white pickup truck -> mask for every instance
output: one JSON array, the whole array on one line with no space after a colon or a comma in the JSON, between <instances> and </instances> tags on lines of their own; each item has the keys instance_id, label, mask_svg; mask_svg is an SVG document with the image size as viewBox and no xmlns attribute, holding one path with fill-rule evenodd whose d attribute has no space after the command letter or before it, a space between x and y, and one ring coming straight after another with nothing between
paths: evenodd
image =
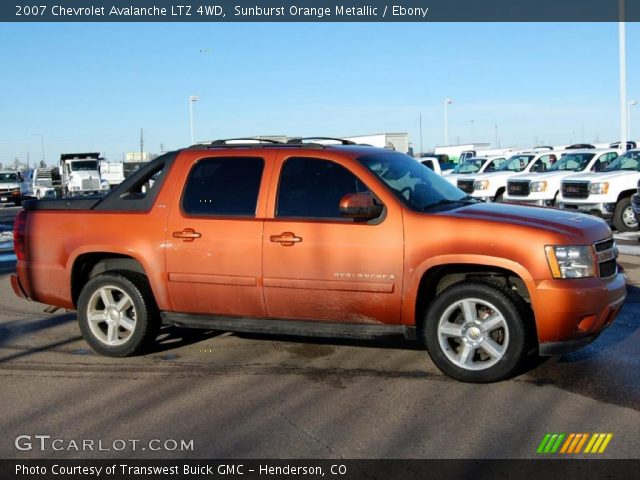
<instances>
[{"instance_id":1,"label":"white pickup truck","mask_svg":"<svg viewBox=\"0 0 640 480\"><path fill-rule=\"evenodd\" d=\"M0 173L0 202L3 203L11 202L18 206L22 205L22 198L20 184L21 180L21 176L19 172L11 170L2 170Z\"/></svg>"},{"instance_id":2,"label":"white pickup truck","mask_svg":"<svg viewBox=\"0 0 640 480\"><path fill-rule=\"evenodd\" d=\"M637 190L637 185L640 178L640 149L630 150L617 158L602 172L592 172L579 174L563 179L558 203L561 209L574 209L596 215L608 220L612 219L615 226L620 232L633 231L638 230L638 221L635 216L631 204L631 197Z\"/></svg>"},{"instance_id":3,"label":"white pickup truck","mask_svg":"<svg viewBox=\"0 0 640 480\"><path fill-rule=\"evenodd\" d=\"M472 176L468 176L458 178L457 183L458 188L472 196L487 201L503 202L508 179L518 173L525 173L542 171L546 171L558 158L560 152L552 151L537 152L517 154L510 157L499 166L495 171Z\"/></svg>"},{"instance_id":4,"label":"white pickup truck","mask_svg":"<svg viewBox=\"0 0 640 480\"><path fill-rule=\"evenodd\" d=\"M507 180L507 187L503 201L515 203L524 203L542 206L556 206L561 186L562 179L573 175L578 172L598 172L603 170L614 160L618 157L618 152L613 149L596 150L591 149L568 151L545 171L513 176Z\"/></svg>"},{"instance_id":5,"label":"white pickup truck","mask_svg":"<svg viewBox=\"0 0 640 480\"><path fill-rule=\"evenodd\" d=\"M505 162L506 158L505 156L491 156L487 157L475 157L469 158L460 163L452 170L448 173L444 175L444 178L455 186L459 178L473 174L479 174L492 172Z\"/></svg>"},{"instance_id":6,"label":"white pickup truck","mask_svg":"<svg viewBox=\"0 0 640 480\"><path fill-rule=\"evenodd\" d=\"M43 198L55 198L55 190L53 184L53 173L51 168L38 168L28 169L22 173L22 181L20 186L23 197L40 199Z\"/></svg>"},{"instance_id":7,"label":"white pickup truck","mask_svg":"<svg viewBox=\"0 0 640 480\"><path fill-rule=\"evenodd\" d=\"M439 159L435 157L420 157L418 159L421 163L429 168L439 175L446 175L453 170L447 167L452 164L448 163L444 164L440 163Z\"/></svg>"}]
</instances>

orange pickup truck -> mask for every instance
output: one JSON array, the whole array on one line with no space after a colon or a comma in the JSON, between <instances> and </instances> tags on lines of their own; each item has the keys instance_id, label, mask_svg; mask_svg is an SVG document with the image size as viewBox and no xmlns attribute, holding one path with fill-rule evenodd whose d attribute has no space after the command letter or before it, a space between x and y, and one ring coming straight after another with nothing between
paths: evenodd
<instances>
[{"instance_id":1,"label":"orange pickup truck","mask_svg":"<svg viewBox=\"0 0 640 480\"><path fill-rule=\"evenodd\" d=\"M337 337L374 338L398 334L423 341L433 361L445 374L466 382L492 382L515 375L528 354L551 355L575 350L591 342L614 320L625 300L626 288L611 230L603 220L583 214L538 207L483 203L470 197L408 155L344 141L333 145L298 139L288 143L218 141L165 154L145 166L103 198L30 200L16 217L14 236L18 272L10 280L17 296L75 310L85 339L100 354L119 357L141 353L153 342L162 324L230 331Z\"/></svg>"}]
</instances>

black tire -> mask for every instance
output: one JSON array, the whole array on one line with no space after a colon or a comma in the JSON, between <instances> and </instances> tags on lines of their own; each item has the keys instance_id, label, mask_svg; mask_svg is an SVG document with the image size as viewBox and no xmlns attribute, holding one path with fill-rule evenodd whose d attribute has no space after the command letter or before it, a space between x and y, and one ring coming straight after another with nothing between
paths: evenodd
<instances>
[{"instance_id":1,"label":"black tire","mask_svg":"<svg viewBox=\"0 0 640 480\"><path fill-rule=\"evenodd\" d=\"M494 198L494 202L497 203L504 203L504 192L502 192Z\"/></svg>"},{"instance_id":2,"label":"black tire","mask_svg":"<svg viewBox=\"0 0 640 480\"><path fill-rule=\"evenodd\" d=\"M15 206L22 206L22 199L18 200L15 201Z\"/></svg>"},{"instance_id":3,"label":"black tire","mask_svg":"<svg viewBox=\"0 0 640 480\"><path fill-rule=\"evenodd\" d=\"M159 313L151 290L146 277L138 273L126 271L110 271L94 277L87 282L80 294L77 307L77 315L81 331L84 338L94 351L102 355L110 357L125 357L132 356L142 353L151 346L158 334L160 323ZM102 311L107 312L109 308L100 297L100 290L110 291L111 298L117 303L124 298L120 293L128 296L131 305L123 315L129 326L133 323L134 327L129 330L119 324L113 325L116 332L116 338L113 344L108 344L109 325L107 320L90 323L89 318L89 313L99 311L102 304ZM105 319L109 316L105 313Z\"/></svg>"},{"instance_id":4,"label":"black tire","mask_svg":"<svg viewBox=\"0 0 640 480\"><path fill-rule=\"evenodd\" d=\"M631 200L629 196L618 201L615 208L613 220L614 225L619 232L630 232L638 230L638 222L634 215L631 209ZM625 222L624 218L626 213L628 216L631 211L631 217L636 220L633 223Z\"/></svg>"},{"instance_id":5,"label":"black tire","mask_svg":"<svg viewBox=\"0 0 640 480\"><path fill-rule=\"evenodd\" d=\"M500 284L478 280L466 280L448 287L439 294L426 312L422 331L422 335L431 359L442 372L459 381L474 383L483 383L499 381L511 377L522 367L535 340L535 332L530 309L527 303L514 292ZM503 348L502 356L491 357L481 346L471 347L469 357L474 367L480 365L481 369L462 368L449 358L459 354L462 358L463 339L453 336L442 341L446 346L447 354L443 349L439 332L440 319L449 318L447 312L454 312L458 319L464 323L461 319L462 311L455 312L458 304L465 299L478 299L491 305L500 313L505 326L480 335L475 341L485 342L487 337ZM470 330L466 329L469 334L478 335ZM499 340L501 333L503 343L499 345ZM482 367L483 362L487 364L486 368ZM482 323L478 315L478 322Z\"/></svg>"}]
</instances>

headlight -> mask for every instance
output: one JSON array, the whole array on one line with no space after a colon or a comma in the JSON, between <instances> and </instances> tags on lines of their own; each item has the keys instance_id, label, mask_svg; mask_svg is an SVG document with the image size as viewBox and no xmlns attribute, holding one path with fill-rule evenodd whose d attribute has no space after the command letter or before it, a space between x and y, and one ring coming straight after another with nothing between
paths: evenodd
<instances>
[{"instance_id":1,"label":"headlight","mask_svg":"<svg viewBox=\"0 0 640 480\"><path fill-rule=\"evenodd\" d=\"M80 190L80 187L79 186L72 185L68 187L70 191L75 191Z\"/></svg>"},{"instance_id":2,"label":"headlight","mask_svg":"<svg viewBox=\"0 0 640 480\"><path fill-rule=\"evenodd\" d=\"M489 188L489 184L490 184L489 180L479 180L474 182L474 190L486 190Z\"/></svg>"},{"instance_id":3,"label":"headlight","mask_svg":"<svg viewBox=\"0 0 640 480\"><path fill-rule=\"evenodd\" d=\"M108 181L104 180L102 180L100 185L101 189L106 190L104 189L109 189L109 185Z\"/></svg>"},{"instance_id":4,"label":"headlight","mask_svg":"<svg viewBox=\"0 0 640 480\"><path fill-rule=\"evenodd\" d=\"M589 188L590 195L591 194L608 194L609 184L608 182L599 182L597 183L590 183Z\"/></svg>"},{"instance_id":5,"label":"headlight","mask_svg":"<svg viewBox=\"0 0 640 480\"><path fill-rule=\"evenodd\" d=\"M538 181L536 182L532 182L530 186L530 192L545 192L547 189L547 181Z\"/></svg>"},{"instance_id":6,"label":"headlight","mask_svg":"<svg viewBox=\"0 0 640 480\"><path fill-rule=\"evenodd\" d=\"M592 247L588 246L546 246L545 249L548 262L554 278L560 279L579 278L586 278L595 276L595 260Z\"/></svg>"}]
</instances>

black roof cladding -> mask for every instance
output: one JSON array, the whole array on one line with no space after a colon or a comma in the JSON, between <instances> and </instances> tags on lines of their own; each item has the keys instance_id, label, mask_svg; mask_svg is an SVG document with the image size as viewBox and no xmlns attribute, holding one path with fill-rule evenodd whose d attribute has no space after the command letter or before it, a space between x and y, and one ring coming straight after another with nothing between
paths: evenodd
<instances>
[{"instance_id":1,"label":"black roof cladding","mask_svg":"<svg viewBox=\"0 0 640 480\"><path fill-rule=\"evenodd\" d=\"M337 145L333 143L325 143L311 142L310 140L330 141L337 142L338 145L357 145L357 143L346 139L331 137L319 137L293 137L284 142L278 140L250 137L245 137L215 140L207 144L197 144L187 148L192 149L231 148L254 148L285 147L324 148Z\"/></svg>"}]
</instances>

